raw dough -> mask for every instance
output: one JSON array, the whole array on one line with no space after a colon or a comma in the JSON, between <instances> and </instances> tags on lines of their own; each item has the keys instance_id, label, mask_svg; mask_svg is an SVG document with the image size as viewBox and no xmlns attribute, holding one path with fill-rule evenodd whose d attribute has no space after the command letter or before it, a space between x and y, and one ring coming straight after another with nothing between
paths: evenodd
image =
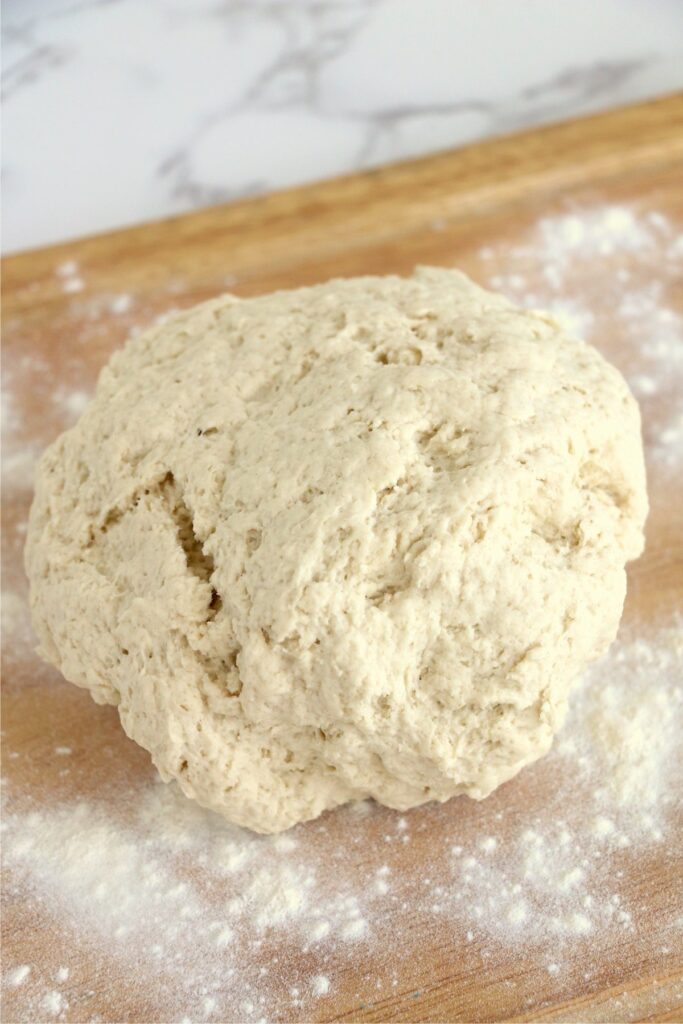
<instances>
[{"instance_id":1,"label":"raw dough","mask_svg":"<svg viewBox=\"0 0 683 1024\"><path fill-rule=\"evenodd\" d=\"M100 702L116 703L126 732L149 751L164 779L177 778L185 793L243 826L272 833L347 801L368 796L399 809L463 793L480 799L548 749L565 713L569 687L588 662L602 654L616 633L625 591L624 563L642 551L646 496L638 409L621 376L591 347L567 337L549 315L520 310L453 271L423 268L410 277L354 278L242 301L228 295L192 309L130 341L102 372L95 399L76 426L52 444L40 464L27 548L33 612L43 655Z\"/></svg>"}]
</instances>

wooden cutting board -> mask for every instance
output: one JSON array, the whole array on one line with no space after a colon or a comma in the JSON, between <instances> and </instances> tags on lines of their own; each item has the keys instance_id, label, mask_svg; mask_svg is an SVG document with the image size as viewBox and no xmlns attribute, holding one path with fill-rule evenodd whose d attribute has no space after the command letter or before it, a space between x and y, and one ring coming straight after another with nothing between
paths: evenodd
<instances>
[{"instance_id":1,"label":"wooden cutting board","mask_svg":"<svg viewBox=\"0 0 683 1024\"><path fill-rule=\"evenodd\" d=\"M173 308L185 307L229 289L242 297L346 275L410 271L416 263L455 266L524 300L558 296L545 261L560 261L570 314L591 327L591 340L629 376L649 372L636 344L625 341L623 322L611 314L617 280L622 298L665 292L667 309L683 312L683 283L671 260L683 228L683 98L677 96L374 171L7 258L3 266L4 376L9 397L5 460L3 563L9 625L4 632L4 714L3 777L20 808L55 809L79 799L133 802L152 777L148 756L123 736L113 709L99 707L32 655L22 616L25 590L21 561L32 457L76 417L103 364L128 333ZM369 922L373 938L320 958L295 935L271 937L243 956L266 964L277 948L278 976L258 1013L224 984L227 1011L208 1011L200 999L183 1012L189 1019L414 1021L533 1020L681 1020L683 985L680 945L659 939L683 908L677 876L682 861L674 840L619 865L620 892L642 911L638 929L608 932L560 951L559 970L550 970L548 948L469 935L455 912L449 918L417 912L410 901L388 902ZM8 869L4 885L3 971L26 963L32 970L24 984L5 987L3 1020L175 1020L178 1003L165 980L149 976L88 934L75 934L69 906L57 907L39 885L31 897ZM326 859L370 878L390 847L392 878L409 877L421 882L438 867L435 853L456 836L465 846L494 833L500 842L528 816L542 821L557 782L552 758L527 770L480 806L465 800L412 812L404 821L412 842L394 843L397 816L377 807L364 817L341 811L296 831L297 842L324 874ZM643 401L652 509L645 557L630 568L625 622L636 631L649 629L683 606L682 482L667 460L654 455L674 394ZM645 245L632 245L627 221L621 250L597 236L572 240L572 222L604 224L611 209L617 236L624 209L649 231ZM308 1003L291 992L319 972L330 978L329 994ZM71 973L58 984L59 1001L40 1001L54 985L55 970L68 959ZM566 266L573 244L578 257Z\"/></svg>"}]
</instances>

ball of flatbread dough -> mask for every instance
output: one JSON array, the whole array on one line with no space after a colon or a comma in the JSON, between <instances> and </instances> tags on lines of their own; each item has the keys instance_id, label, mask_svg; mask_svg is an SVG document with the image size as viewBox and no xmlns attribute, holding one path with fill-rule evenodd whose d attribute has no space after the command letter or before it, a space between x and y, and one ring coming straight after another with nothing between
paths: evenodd
<instances>
[{"instance_id":1,"label":"ball of flatbread dough","mask_svg":"<svg viewBox=\"0 0 683 1024\"><path fill-rule=\"evenodd\" d=\"M76 426L53 443L40 464L27 547L33 613L43 655L100 702L116 704L126 733L149 751L163 779L176 778L185 793L233 821L261 832L276 832L344 802L369 796L399 810L464 793L480 799L548 749L565 713L570 684L615 636L625 593L624 563L642 551L646 498L638 408L621 376L592 347L568 337L549 315L521 310L454 271L426 268L407 279L364 277L240 301L229 295L198 306L128 342L101 373L95 399Z\"/></svg>"}]
</instances>

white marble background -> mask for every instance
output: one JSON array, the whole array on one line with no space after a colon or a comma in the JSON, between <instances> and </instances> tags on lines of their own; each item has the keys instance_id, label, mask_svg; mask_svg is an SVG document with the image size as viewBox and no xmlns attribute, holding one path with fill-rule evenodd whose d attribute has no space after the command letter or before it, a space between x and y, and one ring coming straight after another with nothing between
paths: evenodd
<instances>
[{"instance_id":1,"label":"white marble background","mask_svg":"<svg viewBox=\"0 0 683 1024\"><path fill-rule=\"evenodd\" d=\"M10 252L457 145L469 140L621 104L683 87L683 0L7 0L3 5L4 150L3 155L3 249Z\"/></svg>"}]
</instances>

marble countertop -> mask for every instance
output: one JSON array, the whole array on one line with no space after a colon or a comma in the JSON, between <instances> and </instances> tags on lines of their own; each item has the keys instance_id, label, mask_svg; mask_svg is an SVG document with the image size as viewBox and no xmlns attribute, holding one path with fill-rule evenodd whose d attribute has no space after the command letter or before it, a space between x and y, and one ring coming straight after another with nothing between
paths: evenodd
<instances>
[{"instance_id":1,"label":"marble countertop","mask_svg":"<svg viewBox=\"0 0 683 1024\"><path fill-rule=\"evenodd\" d=\"M683 88L683 5L677 0L81 0L8 0L3 10L4 190L3 248L7 253L458 145L467 141L630 102Z\"/></svg>"}]
</instances>

